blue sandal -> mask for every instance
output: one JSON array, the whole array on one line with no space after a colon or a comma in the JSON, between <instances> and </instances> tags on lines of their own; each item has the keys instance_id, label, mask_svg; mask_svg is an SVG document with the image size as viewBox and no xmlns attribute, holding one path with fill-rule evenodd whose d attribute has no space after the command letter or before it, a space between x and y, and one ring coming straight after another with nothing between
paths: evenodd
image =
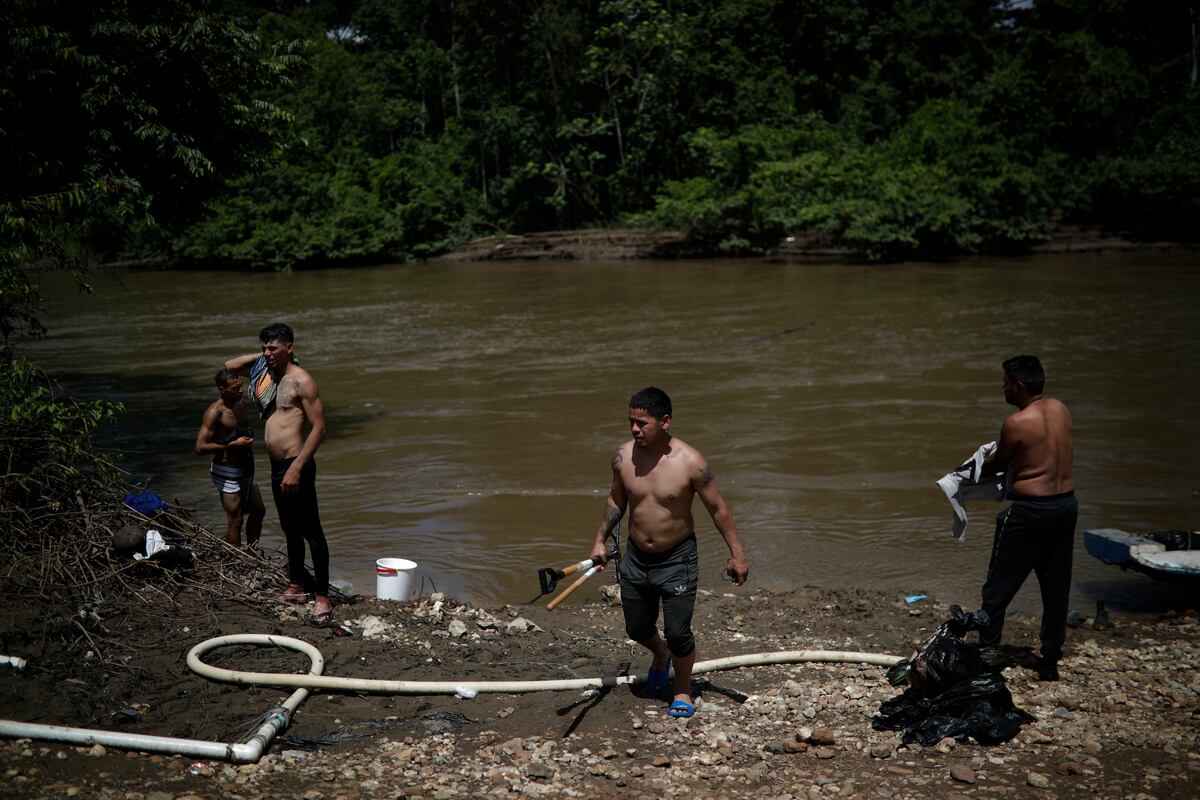
<instances>
[{"instance_id":1,"label":"blue sandal","mask_svg":"<svg viewBox=\"0 0 1200 800\"><path fill-rule=\"evenodd\" d=\"M693 704L683 700L676 699L671 704L668 710L669 717L678 718L691 718L695 712L695 708Z\"/></svg>"},{"instance_id":2,"label":"blue sandal","mask_svg":"<svg viewBox=\"0 0 1200 800\"><path fill-rule=\"evenodd\" d=\"M670 688L670 675L672 660L670 655L663 670L657 670L651 666L648 671L646 678L646 693L653 697L665 697Z\"/></svg>"}]
</instances>

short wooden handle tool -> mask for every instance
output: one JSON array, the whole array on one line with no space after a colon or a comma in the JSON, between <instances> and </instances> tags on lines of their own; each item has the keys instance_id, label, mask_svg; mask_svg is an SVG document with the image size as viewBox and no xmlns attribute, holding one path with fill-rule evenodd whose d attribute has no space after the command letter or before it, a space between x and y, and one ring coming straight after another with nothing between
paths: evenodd
<instances>
[{"instance_id":1,"label":"short wooden handle tool","mask_svg":"<svg viewBox=\"0 0 1200 800\"><path fill-rule=\"evenodd\" d=\"M547 604L547 610L552 610L556 607L568 596L578 588L592 576L603 569L603 564L590 567L569 586Z\"/></svg>"}]
</instances>

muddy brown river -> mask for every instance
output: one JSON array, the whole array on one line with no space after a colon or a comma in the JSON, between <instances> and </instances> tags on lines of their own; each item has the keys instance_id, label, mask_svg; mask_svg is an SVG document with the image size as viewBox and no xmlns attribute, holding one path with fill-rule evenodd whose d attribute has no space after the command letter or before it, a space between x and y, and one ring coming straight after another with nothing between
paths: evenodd
<instances>
[{"instance_id":1,"label":"muddy brown river","mask_svg":"<svg viewBox=\"0 0 1200 800\"><path fill-rule=\"evenodd\" d=\"M997 434L1004 415L1000 362L1022 351L1041 355L1048 371L1047 394L1063 399L1074 412L1079 515L1072 608L1088 614L1099 597L1116 607L1151 610L1181 601L1179 591L1096 561L1084 551L1082 532L1087 527L1200 528L1200 420L1195 412L1200 385L1200 269L1193 253L1146 252L890 266L810 265L758 261L422 264L278 274L206 272L118 272L93 275L94 295L82 296L64 276L41 276L49 336L22 349L78 395L124 402L128 412L104 436L136 480L195 509L196 519L220 530L224 520L203 459L191 450L202 411L215 394L211 376L226 357L256 350L258 328L278 319L294 326L298 358L319 382L330 431L318 454L318 494L332 555L331 575L373 595L375 559L401 556L418 562L427 585L478 603L522 602L537 594L536 569L584 558L600 518L612 449L627 436L627 399L634 390L653 383L675 400L673 432L705 452L736 518L755 582L780 589L800 585L879 588L905 595L928 593L975 608L985 573L997 505L975 505L964 544L952 541L950 507L933 482ZM720 590L725 546L697 501L703 587ZM264 544L282 547L268 490ZM1030 578L1014 607L1038 609L1036 581ZM267 474L266 453L258 447L259 475Z\"/></svg>"}]
</instances>

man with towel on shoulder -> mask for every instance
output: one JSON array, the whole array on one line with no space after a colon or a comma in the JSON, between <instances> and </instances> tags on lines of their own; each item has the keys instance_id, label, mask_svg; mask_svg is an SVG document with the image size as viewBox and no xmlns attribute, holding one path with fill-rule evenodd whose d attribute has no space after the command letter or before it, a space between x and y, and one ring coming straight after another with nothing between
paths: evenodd
<instances>
[{"instance_id":1,"label":"man with towel on shoulder","mask_svg":"<svg viewBox=\"0 0 1200 800\"><path fill-rule=\"evenodd\" d=\"M996 646L1000 643L1006 609L1032 570L1037 575L1043 603L1040 637L1042 654L1037 666L1038 678L1045 681L1059 680L1057 667L1065 640L1071 580L1074 533L1078 510L1072 474L1073 447L1071 414L1062 402L1042 395L1045 379L1043 367L1036 355L1019 355L1004 361L1003 388L1006 402L1019 408L1004 421L996 451L984 461L982 475L1012 469L1012 504L998 514L993 548L986 581L982 589L982 609L989 615L990 625L981 632L980 644Z\"/></svg>"},{"instance_id":2,"label":"man with towel on shoulder","mask_svg":"<svg viewBox=\"0 0 1200 800\"><path fill-rule=\"evenodd\" d=\"M320 520L315 485L316 468L315 453L326 433L325 413L315 379L296 362L293 353L294 331L285 324L275 322L260 331L261 352L229 359L224 366L233 373L250 375L252 393L265 424L265 442L271 461L272 493L287 544L289 584L281 599L288 602L306 602L305 542L311 551L315 575L313 621L320 625L332 619L332 609L328 595L329 565L328 547ZM307 435L303 432L306 420L309 426Z\"/></svg>"}]
</instances>

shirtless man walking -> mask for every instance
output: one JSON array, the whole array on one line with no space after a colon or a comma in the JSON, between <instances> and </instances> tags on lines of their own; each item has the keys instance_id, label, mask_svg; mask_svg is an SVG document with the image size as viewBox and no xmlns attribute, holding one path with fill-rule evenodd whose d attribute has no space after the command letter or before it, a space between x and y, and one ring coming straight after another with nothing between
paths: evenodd
<instances>
[{"instance_id":1,"label":"shirtless man walking","mask_svg":"<svg viewBox=\"0 0 1200 800\"><path fill-rule=\"evenodd\" d=\"M696 654L691 624L698 585L698 551L691 508L694 496L698 495L730 550L727 572L738 586L748 578L748 566L736 530L734 520L703 454L670 434L672 408L670 398L660 389L650 387L635 393L628 403L632 440L621 445L612 456L613 481L591 555L592 560L607 561L606 538L617 528L624 513L629 510L628 548L618 570L627 635L651 652L653 661L646 679L649 693L667 697L672 658L676 672L670 716L689 717L695 712L689 687ZM656 628L660 602L662 608L665 639Z\"/></svg>"},{"instance_id":2,"label":"shirtless man walking","mask_svg":"<svg viewBox=\"0 0 1200 800\"><path fill-rule=\"evenodd\" d=\"M997 451L984 462L983 475L1012 468L1012 504L998 514L991 559L982 593L982 607L991 621L981 633L981 645L999 645L1007 608L1032 569L1038 577L1043 606L1040 634L1041 656L1037 666L1039 680L1058 681L1057 667L1065 640L1071 578L1074 534L1078 510L1072 474L1073 447L1071 414L1062 402L1042 395L1045 379L1043 367L1036 356L1020 355L1004 361L1004 400L1019 409L1003 422Z\"/></svg>"},{"instance_id":3,"label":"shirtless man walking","mask_svg":"<svg viewBox=\"0 0 1200 800\"><path fill-rule=\"evenodd\" d=\"M210 473L227 517L226 542L240 547L243 520L246 524L246 539L248 547L255 547L260 537L265 510L260 490L254 479L254 466L252 450L253 439L243 401L241 377L224 368L214 375L219 397L204 411L194 450L200 455L212 455Z\"/></svg>"},{"instance_id":4,"label":"shirtless man walking","mask_svg":"<svg viewBox=\"0 0 1200 800\"><path fill-rule=\"evenodd\" d=\"M272 493L287 544L289 585L281 599L291 602L305 602L305 542L311 551L315 576L313 620L320 624L331 620L332 610L328 595L329 565L328 547L320 521L315 485L316 467L314 455L326 433L325 413L315 380L295 362L293 355L294 333L288 325L277 323L264 327L260 333L261 352L229 359L224 366L233 373L250 375L252 393L265 423L265 442L271 462ZM310 426L306 435L303 430L306 420Z\"/></svg>"}]
</instances>

